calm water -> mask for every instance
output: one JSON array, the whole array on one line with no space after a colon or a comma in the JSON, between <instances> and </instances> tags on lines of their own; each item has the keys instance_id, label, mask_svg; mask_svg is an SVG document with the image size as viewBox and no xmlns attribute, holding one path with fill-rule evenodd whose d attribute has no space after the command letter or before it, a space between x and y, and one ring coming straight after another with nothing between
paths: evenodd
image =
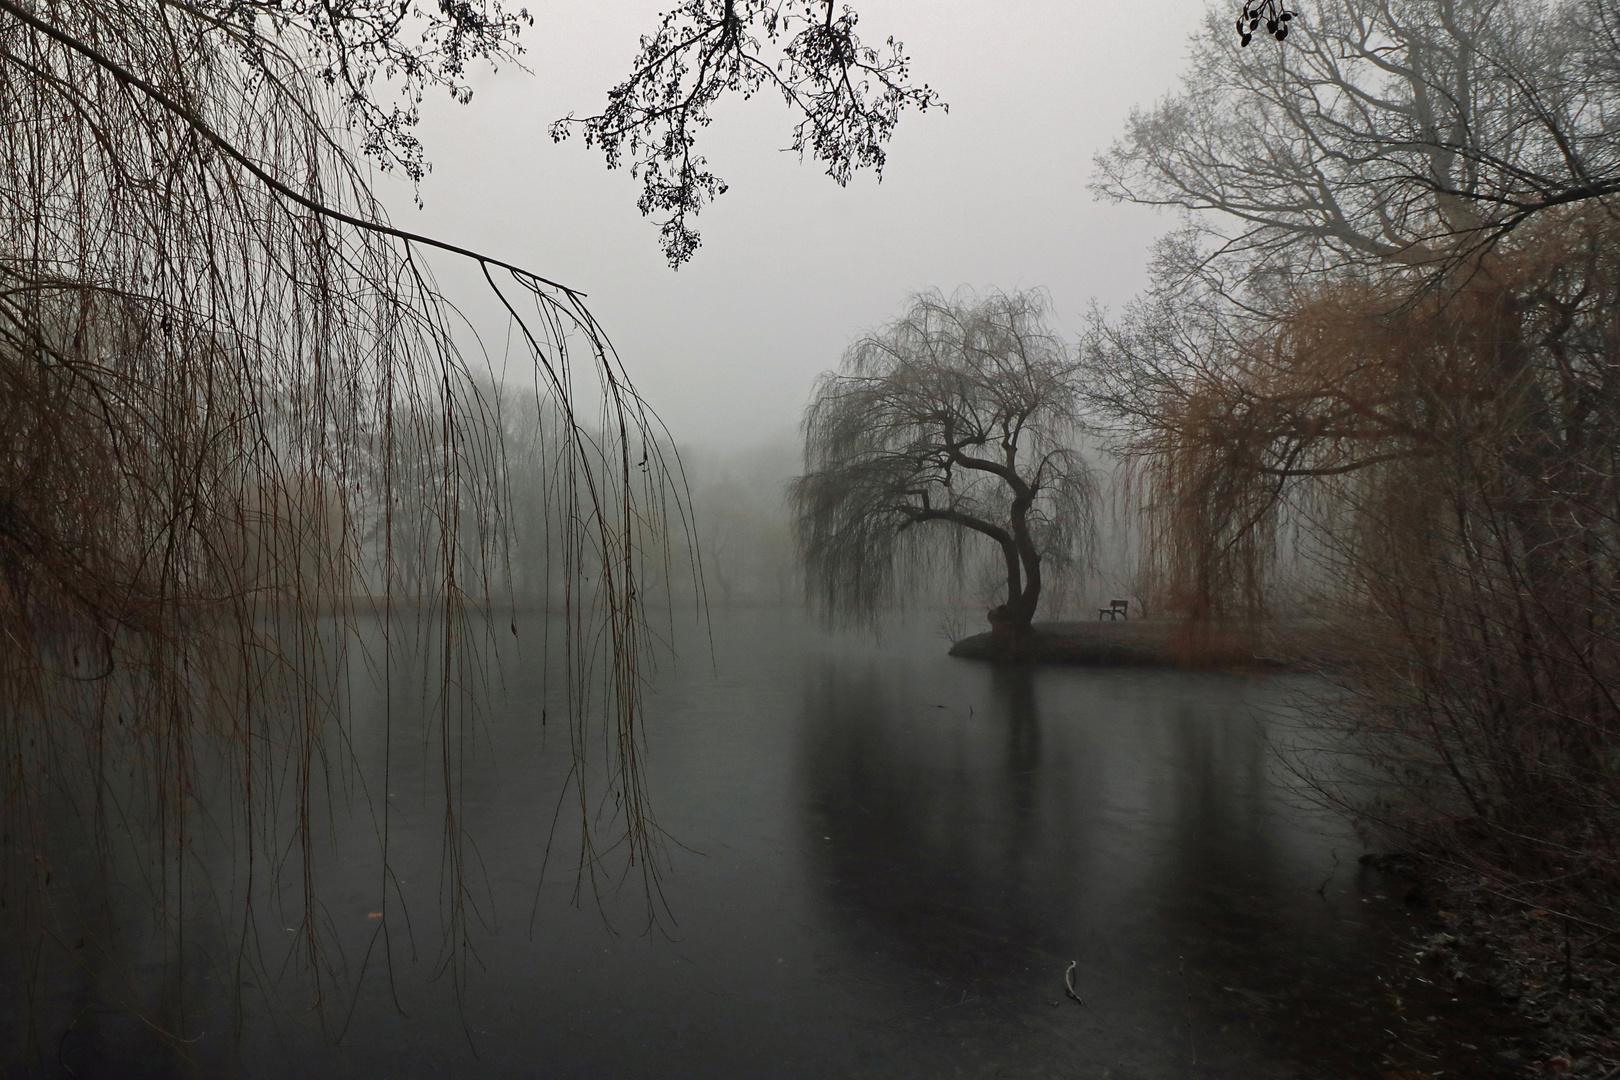
<instances>
[{"instance_id":1,"label":"calm water","mask_svg":"<svg viewBox=\"0 0 1620 1080\"><path fill-rule=\"evenodd\" d=\"M339 1077L1269 1077L1490 1076L1493 1045L1471 1029L1479 1015L1415 979L1411 942L1427 917L1400 904L1403 885L1356 866L1361 846L1340 821L1308 811L1289 792L1266 741L1297 681L1138 671L997 669L944 656L944 642L925 631L873 640L825 633L794 612L715 612L713 664L694 641L649 686L650 786L670 857L661 881L668 912L649 930L642 877L608 878L576 901L577 810L564 809L543 886L540 865L570 757L566 729L538 721L546 702L535 658L509 657L504 689L456 760L466 794L463 824L474 841L464 967L446 963L440 747L403 720L393 725L390 858L405 904L385 899L373 809L382 792L353 783L332 797L348 807L318 848L320 920L336 943L324 1009L296 960L302 892L289 875L254 909L252 962L240 966L213 919L197 915L195 958L179 968L143 945L139 904L129 900L116 946L97 954L52 939L34 993L32 1039L20 993L0 1007L6 1075ZM236 911L220 883L240 880L240 855L219 839L182 890L198 911ZM355 691L353 753L375 779L384 749L379 693ZM115 1005L123 992L183 1019L189 1065ZM1084 1007L1063 997L1063 973L1072 960ZM23 957L6 955L0 975L19 988ZM405 675L394 685L396 715L415 684Z\"/></svg>"}]
</instances>

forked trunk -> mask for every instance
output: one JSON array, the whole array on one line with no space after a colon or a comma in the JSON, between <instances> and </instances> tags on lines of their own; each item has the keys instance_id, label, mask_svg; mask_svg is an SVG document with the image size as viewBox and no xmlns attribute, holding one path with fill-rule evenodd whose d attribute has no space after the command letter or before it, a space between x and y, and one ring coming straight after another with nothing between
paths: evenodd
<instances>
[{"instance_id":1,"label":"forked trunk","mask_svg":"<svg viewBox=\"0 0 1620 1080\"><path fill-rule=\"evenodd\" d=\"M1019 640L1029 636L1041 589L1040 558L1030 537L1022 514L1015 507L1010 540L1002 543L1007 569L1007 601L986 613L992 632L998 639Z\"/></svg>"}]
</instances>

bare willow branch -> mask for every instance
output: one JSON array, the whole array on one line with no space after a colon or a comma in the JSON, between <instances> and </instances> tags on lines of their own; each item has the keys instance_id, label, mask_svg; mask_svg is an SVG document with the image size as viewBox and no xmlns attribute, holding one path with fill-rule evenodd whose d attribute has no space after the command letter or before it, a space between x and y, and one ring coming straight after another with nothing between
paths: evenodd
<instances>
[{"instance_id":1,"label":"bare willow branch","mask_svg":"<svg viewBox=\"0 0 1620 1080\"><path fill-rule=\"evenodd\" d=\"M374 791L350 750L349 682L373 666L386 684L414 625L432 653L438 684L421 742L442 756L448 968L459 987L473 905L460 763L493 647L494 608L507 598L514 509L510 432L525 433L551 535L540 597L563 627L566 721L583 766L575 771L585 878L601 873L597 843L617 833L652 894L657 887L656 841L641 770L640 668L649 645L641 583L649 568L668 569L664 515L679 505L678 462L580 295L514 265L388 225L346 131L352 103L333 97L331 72L307 66L307 21L322 11L289 4L272 33L241 22L266 14L147 0L0 2L0 572L0 809L5 821L3 890L25 916L41 914L73 828L108 841L111 805L146 814L164 840L148 871L165 947L179 951L187 912L165 894L187 871L193 829L222 818L240 833L250 916L268 881L297 882L299 952L319 1004L337 1000L331 928L319 918L316 847L329 787ZM533 384L520 424L512 391L492 389L491 359L463 349L473 336L432 282L429 251L475 259L510 319L513 363ZM389 894L389 808L368 802L376 823ZM476 37L479 18L471 7L443 16ZM228 804L204 804L200 794L222 775ZM604 793L620 808L611 829L596 817Z\"/></svg>"},{"instance_id":2,"label":"bare willow branch","mask_svg":"<svg viewBox=\"0 0 1620 1080\"><path fill-rule=\"evenodd\" d=\"M1224 318L1218 298L1163 294L1112 325L1099 319L1090 340L1095 400L1112 412L1141 486L1145 542L1165 603L1198 620L1260 616L1276 595L1284 563L1291 565L1294 609L1334 628L1353 695L1315 712L1342 723L1373 772L1377 802L1352 785L1333 794L1365 819L1503 883L1567 871L1567 884L1611 906L1620 826L1620 589L1620 235L1606 212L1590 207L1540 215L1494 251L1480 256L1450 293L1417 292L1413 277L1374 284L1351 279L1318 289L1266 324Z\"/></svg>"}]
</instances>

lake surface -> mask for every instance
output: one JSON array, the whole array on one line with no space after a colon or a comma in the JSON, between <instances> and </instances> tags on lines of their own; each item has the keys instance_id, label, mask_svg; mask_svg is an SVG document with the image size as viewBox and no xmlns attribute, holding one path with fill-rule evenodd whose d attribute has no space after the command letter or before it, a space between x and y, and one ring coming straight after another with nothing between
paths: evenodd
<instances>
[{"instance_id":1,"label":"lake surface","mask_svg":"<svg viewBox=\"0 0 1620 1080\"><path fill-rule=\"evenodd\" d=\"M609 854L595 886L577 887L579 811L557 803L572 760L555 678L547 690L538 658L511 652L499 690L453 754L469 850L462 923L445 887L443 757L435 735L397 719L385 744L380 690L356 688L348 711L355 775L334 786L335 823L317 845L317 919L333 944L320 985L303 970L302 881L276 881L246 927L229 896L242 870L223 826L180 892L200 897L191 953L179 962L151 945L137 901L112 897L120 944L85 962L58 930L47 941L29 1009L19 991L0 1007L1 1075L340 1077L885 1077L1330 1078L1506 1075L1470 1003L1454 1003L1411 957L1428 915L1401 904L1405 884L1356 865L1362 846L1344 822L1305 806L1268 744L1293 732L1304 681L1134 670L999 668L945 656L946 642L928 631L893 632L880 640L825 632L796 611L715 611L712 657L699 635L652 675L647 691L648 783L668 854L653 925L643 877ZM183 1056L118 1006L118 986L172 1018ZM385 889L376 825L382 754L388 753L390 886ZM0 979L20 989L30 959L8 944ZM404 672L391 691L396 717L422 676ZM1063 975L1071 962L1083 1006L1065 997ZM538 617L520 623L520 642L540 638ZM457 927L464 950L446 952L446 926Z\"/></svg>"}]
</instances>

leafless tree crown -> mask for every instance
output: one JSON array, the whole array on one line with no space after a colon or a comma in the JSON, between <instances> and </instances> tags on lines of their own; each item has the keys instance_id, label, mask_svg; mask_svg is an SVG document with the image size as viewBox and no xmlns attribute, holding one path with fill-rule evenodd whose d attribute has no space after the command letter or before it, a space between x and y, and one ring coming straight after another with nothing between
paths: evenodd
<instances>
[{"instance_id":1,"label":"leafless tree crown","mask_svg":"<svg viewBox=\"0 0 1620 1080\"><path fill-rule=\"evenodd\" d=\"M1191 210L1190 226L1162 248L1153 292L1115 318L1097 317L1086 348L1089 396L1118 423L1113 433L1135 479L1144 555L1161 602L1201 623L1260 622L1288 561L1308 618L1330 631L1350 694L1316 710L1315 722L1341 722L1370 787L1319 785L1391 838L1467 867L1469 880L1537 906L1554 896L1612 926L1620 787L1612 764L1620 741L1620 612L1615 611L1620 492L1614 449L1620 436L1620 306L1617 271L1614 6L1606 0L1518 4L1486 0L1330 0L1279 50L1243 51L1220 26L1200 39L1184 91L1131 121L1125 138L1100 161L1104 194Z\"/></svg>"},{"instance_id":2,"label":"leafless tree crown","mask_svg":"<svg viewBox=\"0 0 1620 1080\"><path fill-rule=\"evenodd\" d=\"M1620 189L1620 139L1616 139L1616 8L1611 0L1515 3L1493 0L1324 0L1293 25L1301 26L1283 49L1243 50L1215 14L1198 38L1180 91L1131 117L1124 137L1098 159L1094 191L1107 198L1188 209L1201 242L1182 265L1271 283L1356 262L1373 265L1442 266L1475 246L1493 241L1541 209L1587 199L1606 199Z\"/></svg>"}]
</instances>

